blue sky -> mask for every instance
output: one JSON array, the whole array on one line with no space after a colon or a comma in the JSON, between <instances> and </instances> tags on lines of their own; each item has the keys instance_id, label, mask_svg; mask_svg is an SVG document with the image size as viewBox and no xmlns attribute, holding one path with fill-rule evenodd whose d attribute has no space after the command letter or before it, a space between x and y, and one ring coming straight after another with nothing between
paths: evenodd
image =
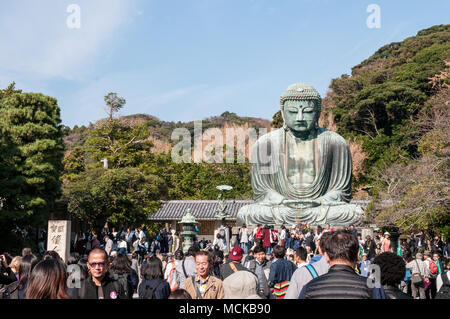
<instances>
[{"instance_id":1,"label":"blue sky","mask_svg":"<svg viewBox=\"0 0 450 319\"><path fill-rule=\"evenodd\" d=\"M242 116L252 116L270 119L279 107L279 95L293 82L306 82L314 86L324 97L331 79L351 72L351 67L366 59L384 44L405 39L430 26L449 23L450 1L387 1L275 0L20 0L1 0L0 23L0 35L2 42L0 53L0 87L5 87L14 80L25 92L40 92L57 98L61 111L62 123L69 126L88 124L106 116L103 98L108 92L116 92L128 101L120 115L147 113L166 121L187 121L200 119L230 111ZM368 28L366 21L370 14L366 10L370 4L377 4L381 10L381 28ZM66 22L71 13L66 10L71 3L80 7L80 29L69 29Z\"/></svg>"}]
</instances>

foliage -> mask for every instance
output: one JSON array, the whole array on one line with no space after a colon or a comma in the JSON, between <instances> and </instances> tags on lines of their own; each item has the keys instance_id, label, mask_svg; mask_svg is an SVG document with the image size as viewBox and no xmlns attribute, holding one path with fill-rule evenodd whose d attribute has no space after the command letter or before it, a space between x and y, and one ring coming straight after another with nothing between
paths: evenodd
<instances>
[{"instance_id":1,"label":"foliage","mask_svg":"<svg viewBox=\"0 0 450 319\"><path fill-rule=\"evenodd\" d=\"M99 122L95 128L90 133L85 143L86 151L97 162L107 157L111 167L117 168L120 167L135 167L142 163L149 154L152 143L148 140L149 132L145 124L141 124L134 126L128 126L121 124L118 120L114 119Z\"/></svg>"},{"instance_id":2,"label":"foliage","mask_svg":"<svg viewBox=\"0 0 450 319\"><path fill-rule=\"evenodd\" d=\"M104 98L104 100L107 106L107 112L109 116L109 119L112 120L113 118L114 113L116 113L122 108L125 103L126 105L126 101L124 98L118 97L116 93L108 93Z\"/></svg>"},{"instance_id":3,"label":"foliage","mask_svg":"<svg viewBox=\"0 0 450 319\"><path fill-rule=\"evenodd\" d=\"M21 93L12 86L1 92L3 97L0 101L0 197L2 204L0 215L0 224L11 229L17 226L30 225L40 226L44 223L49 212L53 209L55 200L61 195L61 184L59 178L63 167L61 163L64 148L60 123L60 111L56 99L36 93Z\"/></svg>"},{"instance_id":4,"label":"foliage","mask_svg":"<svg viewBox=\"0 0 450 319\"><path fill-rule=\"evenodd\" d=\"M74 218L88 222L93 230L102 226L106 221L113 226L122 226L134 225L145 222L151 214L160 207L160 200L166 198L167 194L167 187L162 179L154 175L146 174L135 168L120 168L116 169L90 168L80 174L64 187L64 197L68 204L68 210Z\"/></svg>"}]
</instances>

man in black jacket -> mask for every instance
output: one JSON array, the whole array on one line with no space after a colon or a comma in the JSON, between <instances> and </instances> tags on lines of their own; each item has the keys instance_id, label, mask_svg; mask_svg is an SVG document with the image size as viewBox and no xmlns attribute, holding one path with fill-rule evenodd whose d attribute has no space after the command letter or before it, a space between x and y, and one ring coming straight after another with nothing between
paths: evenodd
<instances>
[{"instance_id":1,"label":"man in black jacket","mask_svg":"<svg viewBox=\"0 0 450 319\"><path fill-rule=\"evenodd\" d=\"M89 270L89 274L88 278L80 282L80 287L76 287L71 293L71 299L126 299L125 291L121 285L109 275L108 270L110 264L106 253L103 249L97 248L91 251L88 258L87 266Z\"/></svg>"},{"instance_id":2,"label":"man in black jacket","mask_svg":"<svg viewBox=\"0 0 450 319\"><path fill-rule=\"evenodd\" d=\"M309 282L302 290L299 297L301 299L371 299L373 296L373 290L367 283L368 279L358 275L355 271L356 264L358 259L359 245L357 238L351 231L340 230L332 233L332 234L325 244L325 250L324 254L330 266L328 273L318 277Z\"/></svg>"}]
</instances>

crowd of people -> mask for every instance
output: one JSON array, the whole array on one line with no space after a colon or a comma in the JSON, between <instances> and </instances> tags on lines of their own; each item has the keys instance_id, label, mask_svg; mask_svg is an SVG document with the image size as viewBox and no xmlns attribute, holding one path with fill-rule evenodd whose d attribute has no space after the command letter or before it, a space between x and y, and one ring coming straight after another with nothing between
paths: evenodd
<instances>
[{"instance_id":1,"label":"crowd of people","mask_svg":"<svg viewBox=\"0 0 450 319\"><path fill-rule=\"evenodd\" d=\"M401 240L400 246L394 245L388 232L367 235L364 239L355 227L336 230L329 225L313 228L303 223L292 227L281 227L280 231L272 227L259 225L252 230L243 225L236 236L227 237L231 242L225 242L225 236L219 232L213 243L205 240L197 241L184 254L180 236L176 231L163 229L153 238L149 238L141 228L117 232L113 229L96 234L78 233L74 243L73 251L66 262L54 251L46 251L42 254L33 254L30 248L24 248L20 256L1 255L0 298L7 299L250 299L313 299L317 298L388 299L430 299L450 297L450 285L447 260L449 246L437 236L428 242L422 232Z\"/></svg>"}]
</instances>

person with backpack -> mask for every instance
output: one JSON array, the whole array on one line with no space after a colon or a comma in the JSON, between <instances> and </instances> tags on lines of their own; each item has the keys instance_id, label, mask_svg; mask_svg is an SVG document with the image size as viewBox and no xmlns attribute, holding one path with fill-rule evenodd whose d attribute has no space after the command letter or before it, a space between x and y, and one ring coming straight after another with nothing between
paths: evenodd
<instances>
[{"instance_id":1,"label":"person with backpack","mask_svg":"<svg viewBox=\"0 0 450 319\"><path fill-rule=\"evenodd\" d=\"M195 264L195 257L194 259L195 253L199 251L195 246L191 246L181 262L176 265L177 276L179 279L179 288L184 289L186 279L197 274Z\"/></svg>"},{"instance_id":2,"label":"person with backpack","mask_svg":"<svg viewBox=\"0 0 450 319\"><path fill-rule=\"evenodd\" d=\"M412 294L413 298L417 298L418 293L421 299L426 299L425 290L425 282L428 281L431 274L430 270L427 264L422 260L423 256L422 253L417 253L415 258L405 266L411 270L411 284Z\"/></svg>"},{"instance_id":3,"label":"person with backpack","mask_svg":"<svg viewBox=\"0 0 450 319\"><path fill-rule=\"evenodd\" d=\"M273 250L273 255L274 259L270 267L270 272L268 280L268 284L270 288L271 293L269 296L270 299L283 299L290 284L290 281L293 274L297 269L297 267L294 263L289 260L285 259L286 249L280 245L276 245Z\"/></svg>"},{"instance_id":4,"label":"person with backpack","mask_svg":"<svg viewBox=\"0 0 450 319\"><path fill-rule=\"evenodd\" d=\"M195 264L197 272L197 276L192 276L187 279L185 285L185 290L190 294L193 299L224 299L224 294L223 285L221 280L215 277L210 275L210 271L212 267L212 255L209 253L204 251L200 251L195 254Z\"/></svg>"},{"instance_id":5,"label":"person with backpack","mask_svg":"<svg viewBox=\"0 0 450 319\"><path fill-rule=\"evenodd\" d=\"M432 254L428 251L427 250L424 254L424 261L427 265L430 271L429 283L427 289L425 289L426 300L427 299L435 299L435 297L437 290L436 283L436 279L439 273L438 267L437 266L435 262L432 258Z\"/></svg>"},{"instance_id":6,"label":"person with backpack","mask_svg":"<svg viewBox=\"0 0 450 319\"><path fill-rule=\"evenodd\" d=\"M139 286L138 291L139 299L168 299L171 293L169 284L164 278L162 263L160 259L154 256L151 256L146 263L143 268L142 272L143 276L143 280Z\"/></svg>"},{"instance_id":7,"label":"person with backpack","mask_svg":"<svg viewBox=\"0 0 450 319\"><path fill-rule=\"evenodd\" d=\"M180 284L180 281L179 274L177 271L177 265L178 265L183 261L184 255L182 250L179 249L175 251L174 255L174 259L170 260L166 267L164 275L164 279L168 281L170 288L171 292L172 292L179 288Z\"/></svg>"},{"instance_id":8,"label":"person with backpack","mask_svg":"<svg viewBox=\"0 0 450 319\"><path fill-rule=\"evenodd\" d=\"M138 285L139 281L138 275L135 270L131 268L131 262L126 255L122 254L118 254L111 263L110 272L112 276L115 280L119 282L125 293L127 299L132 299L134 292Z\"/></svg>"},{"instance_id":9,"label":"person with backpack","mask_svg":"<svg viewBox=\"0 0 450 319\"><path fill-rule=\"evenodd\" d=\"M332 232L323 232L319 241L318 242L319 260L312 264L311 263L306 266L297 269L294 273L290 281L290 284L285 296L285 299L298 299L301 291L306 284L319 276L324 274L328 272L329 266L326 259L324 255L325 251L325 243L328 238L332 235Z\"/></svg>"},{"instance_id":10,"label":"person with backpack","mask_svg":"<svg viewBox=\"0 0 450 319\"><path fill-rule=\"evenodd\" d=\"M80 288L74 288L71 294L71 299L126 299L127 297L126 293L122 286L109 273L110 262L106 251L100 248L95 248L89 253L87 265L89 276L85 279L80 281Z\"/></svg>"}]
</instances>

